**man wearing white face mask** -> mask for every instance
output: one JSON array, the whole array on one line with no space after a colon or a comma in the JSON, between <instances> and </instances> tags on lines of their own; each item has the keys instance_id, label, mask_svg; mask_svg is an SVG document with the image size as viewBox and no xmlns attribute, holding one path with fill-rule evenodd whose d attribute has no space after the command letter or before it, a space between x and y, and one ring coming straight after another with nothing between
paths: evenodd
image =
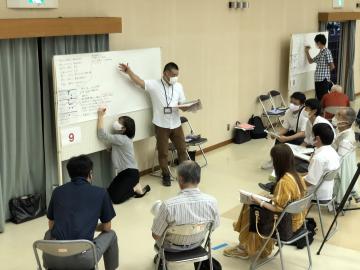
<instances>
[{"instance_id":1,"label":"man wearing white face mask","mask_svg":"<svg viewBox=\"0 0 360 270\"><path fill-rule=\"evenodd\" d=\"M337 152L341 159L341 164L339 174L339 178L336 184L337 196L336 200L339 204L343 198L354 175L357 169L357 161L355 149L356 149L356 144L355 133L352 126L356 119L356 112L352 108L348 107L349 108L340 109L332 120L332 124L336 127L338 132L336 140L332 144L333 147ZM359 186L356 186L350 195L355 199L356 202L360 202L360 197L357 192Z\"/></svg>"},{"instance_id":2,"label":"man wearing white face mask","mask_svg":"<svg viewBox=\"0 0 360 270\"><path fill-rule=\"evenodd\" d=\"M319 123L323 123L328 124L331 128L333 132L335 139L336 135L336 134L334 129L330 122L321 116L321 107L320 102L316 99L308 99L307 101L306 99L304 113L308 118L305 131L305 137L304 142L301 146L310 147L314 147L315 138L313 132L312 133L313 126Z\"/></svg>"},{"instance_id":3,"label":"man wearing white face mask","mask_svg":"<svg viewBox=\"0 0 360 270\"><path fill-rule=\"evenodd\" d=\"M306 126L307 118L304 114L304 104L306 100L306 96L300 92L295 92L291 95L290 100L289 109L285 112L283 127L282 126L278 132L280 136L277 140L277 142L284 143L289 143L299 145L303 142L305 135L305 130Z\"/></svg>"},{"instance_id":4,"label":"man wearing white face mask","mask_svg":"<svg viewBox=\"0 0 360 270\"><path fill-rule=\"evenodd\" d=\"M286 112L284 118L283 126L279 128L278 132L277 132L280 136L276 139L275 144L280 143L288 143L298 145L302 144L304 140L305 135L305 131L307 120L308 120L304 113L304 104L306 100L306 96L300 92L295 92L291 95L290 100L289 108ZM273 164L272 160L270 160L262 164L261 168L265 170L273 168ZM271 136L272 139L275 139L275 137Z\"/></svg>"},{"instance_id":5,"label":"man wearing white face mask","mask_svg":"<svg viewBox=\"0 0 360 270\"><path fill-rule=\"evenodd\" d=\"M157 141L157 145L159 164L162 171L163 183L164 186L171 186L170 173L168 167L168 143L170 138L178 153L178 158L180 163L188 159L184 134L181 125L179 110L177 106L185 102L185 97L182 85L178 82L179 68L175 63L171 62L165 65L162 78L157 80L143 80L131 70L128 64L120 64L119 67L121 71L127 74L134 83L142 88L149 93L153 107L153 123L155 126L155 133Z\"/></svg>"}]
</instances>

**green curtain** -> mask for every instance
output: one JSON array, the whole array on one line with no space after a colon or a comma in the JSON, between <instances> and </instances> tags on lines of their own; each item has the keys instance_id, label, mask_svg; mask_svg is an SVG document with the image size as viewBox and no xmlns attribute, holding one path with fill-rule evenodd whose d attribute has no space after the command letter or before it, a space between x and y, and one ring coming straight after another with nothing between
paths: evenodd
<instances>
[{"instance_id":1,"label":"green curtain","mask_svg":"<svg viewBox=\"0 0 360 270\"><path fill-rule=\"evenodd\" d=\"M346 79L345 92L351 101L355 100L355 95L354 74L354 70L353 65L354 67L355 51L355 45L356 25L356 21L349 21L347 26L349 35L348 38L348 55L347 60L348 58L347 67Z\"/></svg>"},{"instance_id":2,"label":"green curtain","mask_svg":"<svg viewBox=\"0 0 360 270\"><path fill-rule=\"evenodd\" d=\"M44 160L43 138L42 121L42 114L41 110L42 106L38 51L37 39L12 39L10 40L0 40L0 130L0 232L4 232L4 225L6 220L10 217L8 207L8 203L10 198L36 192L45 195Z\"/></svg>"},{"instance_id":3,"label":"green curtain","mask_svg":"<svg viewBox=\"0 0 360 270\"><path fill-rule=\"evenodd\" d=\"M54 185L58 184L57 167L56 142L53 89L52 66L52 59L54 55L85 53L107 51L109 50L109 35L87 35L85 36L48 37L41 39L41 60L42 66L41 70L42 80L44 105L43 109L44 121L44 128L45 162L47 203L50 199L52 190ZM94 163L94 183L100 186L107 187L112 178L111 167L111 161L110 154L105 151L89 155ZM66 169L66 162L63 162L63 170L64 182L68 181Z\"/></svg>"}]
</instances>

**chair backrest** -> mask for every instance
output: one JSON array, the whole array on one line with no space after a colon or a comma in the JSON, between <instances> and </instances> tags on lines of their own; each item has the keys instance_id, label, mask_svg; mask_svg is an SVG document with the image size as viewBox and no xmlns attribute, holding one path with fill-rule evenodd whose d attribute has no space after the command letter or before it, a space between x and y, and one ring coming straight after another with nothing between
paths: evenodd
<instances>
[{"instance_id":1,"label":"chair backrest","mask_svg":"<svg viewBox=\"0 0 360 270\"><path fill-rule=\"evenodd\" d=\"M314 194L310 194L299 200L295 201L291 203L285 208L283 212L293 214L298 214L308 209L314 196Z\"/></svg>"},{"instance_id":2,"label":"chair backrest","mask_svg":"<svg viewBox=\"0 0 360 270\"><path fill-rule=\"evenodd\" d=\"M176 245L189 245L202 242L210 237L213 225L213 221L196 224L174 225L167 228L162 237L161 245L166 241Z\"/></svg>"},{"instance_id":3,"label":"chair backrest","mask_svg":"<svg viewBox=\"0 0 360 270\"><path fill-rule=\"evenodd\" d=\"M313 192L313 194L317 195L316 194L318 190L325 181L333 181L337 175L338 174L339 168L335 170L331 170L326 172L322 175L320 180L319 182L316 186Z\"/></svg>"},{"instance_id":4,"label":"chair backrest","mask_svg":"<svg viewBox=\"0 0 360 270\"><path fill-rule=\"evenodd\" d=\"M37 250L39 249L44 253L54 256L59 257L63 257L63 258L79 254L86 251L90 251L93 253L94 263L93 265L97 268L97 261L96 248L93 242L86 240L68 240L64 241L56 240L38 240L33 243L33 248L36 259L41 270L41 265Z\"/></svg>"},{"instance_id":5,"label":"chair backrest","mask_svg":"<svg viewBox=\"0 0 360 270\"><path fill-rule=\"evenodd\" d=\"M272 104L274 108L285 108L287 107L285 101L282 96L280 92L276 90L270 90L269 93L270 99Z\"/></svg>"}]
</instances>

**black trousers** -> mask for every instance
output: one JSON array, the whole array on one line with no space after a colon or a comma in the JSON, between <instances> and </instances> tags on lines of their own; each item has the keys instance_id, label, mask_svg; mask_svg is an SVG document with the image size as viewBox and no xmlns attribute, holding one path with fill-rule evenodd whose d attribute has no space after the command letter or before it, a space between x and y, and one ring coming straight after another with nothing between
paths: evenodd
<instances>
[{"instance_id":1,"label":"black trousers","mask_svg":"<svg viewBox=\"0 0 360 270\"><path fill-rule=\"evenodd\" d=\"M333 84L325 79L323 81L315 82L315 88L316 98L320 101L321 101L323 96L330 90Z\"/></svg>"},{"instance_id":2,"label":"black trousers","mask_svg":"<svg viewBox=\"0 0 360 270\"><path fill-rule=\"evenodd\" d=\"M296 139L286 142L290 144L301 145L303 143L304 139L305 138L297 138L299 139ZM295 134L296 133L292 130L288 131L288 132L283 135L285 136L291 136ZM281 142L276 139L275 144L280 144Z\"/></svg>"},{"instance_id":3,"label":"black trousers","mask_svg":"<svg viewBox=\"0 0 360 270\"><path fill-rule=\"evenodd\" d=\"M108 192L113 203L115 204L119 204L124 202L135 195L135 193L133 189L139 182L140 176L139 171L136 169L126 169L118 174L113 180L108 188Z\"/></svg>"}]
</instances>

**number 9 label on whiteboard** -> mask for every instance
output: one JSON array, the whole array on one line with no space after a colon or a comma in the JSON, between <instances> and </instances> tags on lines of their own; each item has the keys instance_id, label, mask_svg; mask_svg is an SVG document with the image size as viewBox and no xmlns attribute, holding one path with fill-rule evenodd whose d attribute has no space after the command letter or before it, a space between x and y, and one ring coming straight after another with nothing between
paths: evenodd
<instances>
[{"instance_id":1,"label":"number 9 label on whiteboard","mask_svg":"<svg viewBox=\"0 0 360 270\"><path fill-rule=\"evenodd\" d=\"M62 145L63 147L68 145L77 144L81 142L81 128L79 127L71 127L73 128L69 128L61 129L61 139Z\"/></svg>"}]
</instances>

